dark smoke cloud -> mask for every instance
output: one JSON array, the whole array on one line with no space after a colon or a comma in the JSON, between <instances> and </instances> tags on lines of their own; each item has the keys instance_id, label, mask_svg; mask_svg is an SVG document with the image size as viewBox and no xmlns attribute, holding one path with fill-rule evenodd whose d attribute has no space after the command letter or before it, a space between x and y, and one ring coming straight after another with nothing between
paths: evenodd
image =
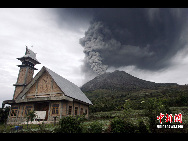
<instances>
[{"instance_id":1,"label":"dark smoke cloud","mask_svg":"<svg viewBox=\"0 0 188 141\"><path fill-rule=\"evenodd\" d=\"M102 61L106 64L117 67L122 65L136 63L142 58L146 58L152 56L154 52L150 52L149 49L148 45L142 48L142 50L139 46L129 45L125 45L120 42L113 37L113 34L110 29L101 22L93 22L86 33L85 32L85 37L84 37L80 39L80 43L84 48L84 52L86 56L85 58L86 60L90 65L93 70L99 74L99 75L104 73L107 69L107 65L103 65ZM101 57L102 55L103 59ZM135 58L134 59L134 60L131 59Z\"/></svg>"},{"instance_id":2,"label":"dark smoke cloud","mask_svg":"<svg viewBox=\"0 0 188 141\"><path fill-rule=\"evenodd\" d=\"M74 31L79 32L80 27L81 28L84 28L89 22L93 17L92 11L94 10L88 8L82 9L84 8L57 8L55 9L49 9L51 12L55 14L57 18L55 19L59 27L64 28L68 28L66 29Z\"/></svg>"},{"instance_id":3,"label":"dark smoke cloud","mask_svg":"<svg viewBox=\"0 0 188 141\"><path fill-rule=\"evenodd\" d=\"M184 29L186 28L188 15L187 16L188 9L168 8L117 8L98 8L96 9L67 9L67 12L77 13L75 14L84 16L81 18L92 16L92 21L90 22L90 26L86 32L84 37L80 39L80 43L84 49L85 57L83 69L86 73L87 68L91 73L91 69L99 75L104 73L110 67L114 67L116 68L124 66L133 65L140 69L155 71L160 69L169 67L171 65L171 60L176 53L180 50L184 48L187 42L182 38Z\"/></svg>"}]
</instances>

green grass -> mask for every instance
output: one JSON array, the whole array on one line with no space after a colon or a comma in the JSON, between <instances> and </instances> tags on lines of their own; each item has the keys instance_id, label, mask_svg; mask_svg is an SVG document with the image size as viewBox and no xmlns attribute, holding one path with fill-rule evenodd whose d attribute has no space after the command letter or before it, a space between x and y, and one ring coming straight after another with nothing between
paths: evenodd
<instances>
[{"instance_id":1,"label":"green grass","mask_svg":"<svg viewBox=\"0 0 188 141\"><path fill-rule=\"evenodd\" d=\"M108 119L100 119L96 120L90 120L83 122L82 126L83 125L86 129L92 122L96 122L96 121L102 124L103 126L103 131L107 130L110 124L110 120Z\"/></svg>"},{"instance_id":2,"label":"green grass","mask_svg":"<svg viewBox=\"0 0 188 141\"><path fill-rule=\"evenodd\" d=\"M40 125L40 126L36 124L29 124L27 129L27 125L25 124L21 125L18 126L23 126L23 130L18 132L25 133L46 133L44 132L48 133L53 132L53 131L58 125L58 123L55 127L53 124L48 124ZM0 133L11 133L11 128L13 128L17 125L9 125L5 126L4 124L0 124Z\"/></svg>"},{"instance_id":3,"label":"green grass","mask_svg":"<svg viewBox=\"0 0 188 141\"><path fill-rule=\"evenodd\" d=\"M116 117L123 117L124 115L123 116L123 111L110 111L108 112L98 112L90 114L90 119L93 120L109 120ZM130 111L128 119L134 124L138 124L140 120L142 120L146 123L148 123L148 117L145 116L144 111L145 110L131 110L131 113ZM172 112L173 113L169 113L167 114L172 114L172 115L181 113L183 117L182 116L182 120L184 124L188 124L188 107L170 107L170 109ZM162 113L165 114L167 113Z\"/></svg>"}]
</instances>

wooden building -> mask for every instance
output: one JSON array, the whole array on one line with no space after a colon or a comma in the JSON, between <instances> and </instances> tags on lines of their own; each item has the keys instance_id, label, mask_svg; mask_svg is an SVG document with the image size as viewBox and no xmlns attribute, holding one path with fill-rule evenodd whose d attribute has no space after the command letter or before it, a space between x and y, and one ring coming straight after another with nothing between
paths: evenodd
<instances>
[{"instance_id":1,"label":"wooden building","mask_svg":"<svg viewBox=\"0 0 188 141\"><path fill-rule=\"evenodd\" d=\"M36 54L31 50L26 47L26 53L22 58L16 58L22 62L22 64L17 66L20 68L16 84L14 84L15 88L14 94L12 100L7 100L3 101L3 105L7 104L11 104L11 109L8 118L7 124L21 123L26 121L26 116L29 111L34 111L39 114L43 114L40 116L38 116L38 120L42 120L50 122L53 122L55 116L58 120L64 116L73 115L73 116L80 115L84 115L88 119L89 107L92 103L80 89L80 88L71 82L56 73L44 66L41 69L33 79L34 70L36 70L35 65L40 63L36 58Z\"/></svg>"}]
</instances>

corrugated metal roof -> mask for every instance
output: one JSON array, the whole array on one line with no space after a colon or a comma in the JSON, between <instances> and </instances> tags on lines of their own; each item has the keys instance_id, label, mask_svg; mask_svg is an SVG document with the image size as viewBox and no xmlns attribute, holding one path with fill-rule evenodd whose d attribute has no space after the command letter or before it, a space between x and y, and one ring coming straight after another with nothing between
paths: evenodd
<instances>
[{"instance_id":1,"label":"corrugated metal roof","mask_svg":"<svg viewBox=\"0 0 188 141\"><path fill-rule=\"evenodd\" d=\"M51 70L45 67L45 68L52 77L57 84L60 88L65 94L66 96L82 101L89 104L93 104L91 102L86 96L80 89L80 88L68 80L59 75Z\"/></svg>"}]
</instances>

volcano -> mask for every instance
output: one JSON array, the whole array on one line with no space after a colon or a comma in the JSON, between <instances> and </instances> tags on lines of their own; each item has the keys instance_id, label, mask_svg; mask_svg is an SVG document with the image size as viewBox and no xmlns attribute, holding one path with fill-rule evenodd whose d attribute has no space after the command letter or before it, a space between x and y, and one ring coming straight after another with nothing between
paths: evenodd
<instances>
[{"instance_id":1,"label":"volcano","mask_svg":"<svg viewBox=\"0 0 188 141\"><path fill-rule=\"evenodd\" d=\"M86 83L81 87L81 89L83 92L92 91L99 89L116 90L125 90L142 89L154 89L160 87L175 85L179 85L176 83L157 83L144 80L140 79L129 74L124 71L121 71L117 70L113 72L108 72L104 74L98 76Z\"/></svg>"}]
</instances>

